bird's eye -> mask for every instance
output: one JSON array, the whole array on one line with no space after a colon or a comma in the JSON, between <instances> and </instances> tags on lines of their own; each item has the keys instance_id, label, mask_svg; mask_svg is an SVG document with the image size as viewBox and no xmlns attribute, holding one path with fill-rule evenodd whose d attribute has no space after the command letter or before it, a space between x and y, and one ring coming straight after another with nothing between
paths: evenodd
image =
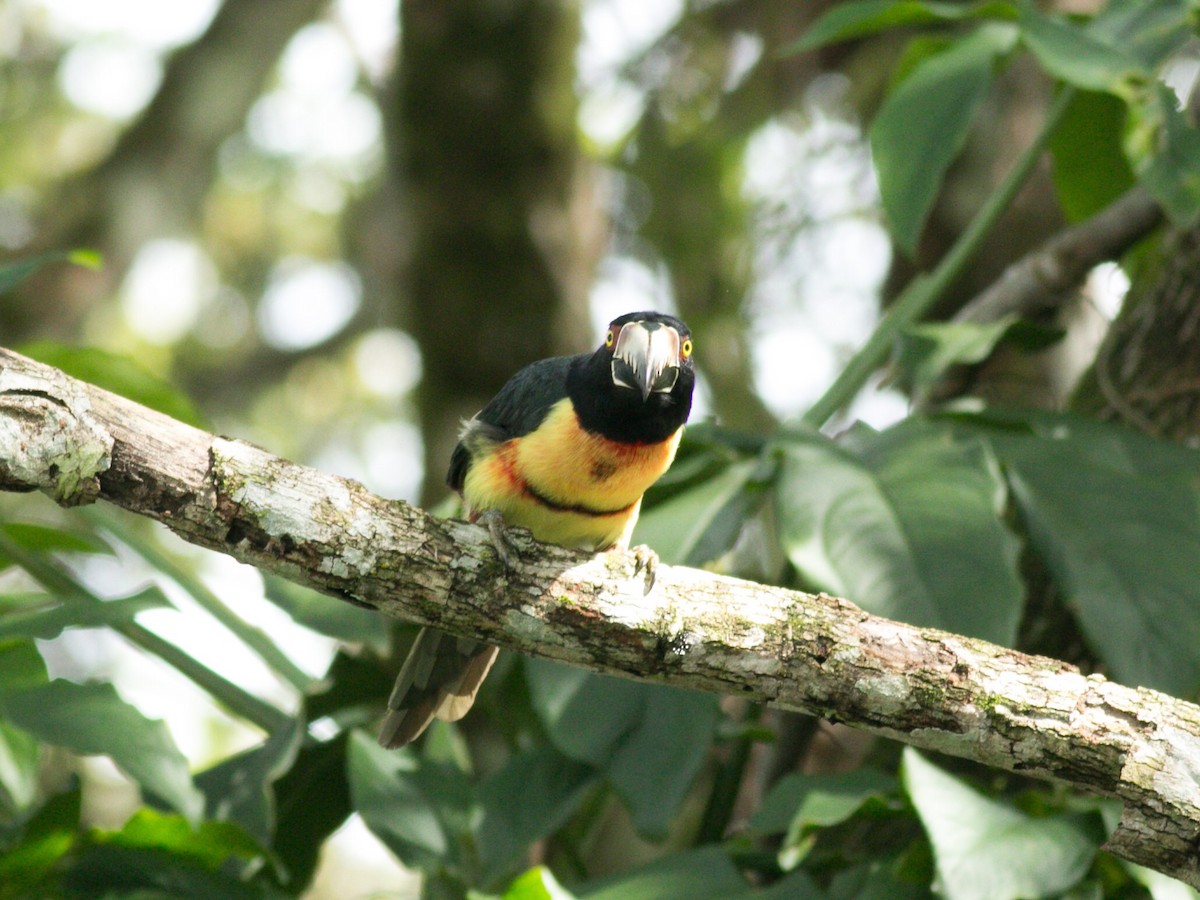
<instances>
[{"instance_id":1,"label":"bird's eye","mask_svg":"<svg viewBox=\"0 0 1200 900\"><path fill-rule=\"evenodd\" d=\"M611 328L607 333L605 340L605 348L612 348L614 344L615 338L614 332Z\"/></svg>"},{"instance_id":2,"label":"bird's eye","mask_svg":"<svg viewBox=\"0 0 1200 900\"><path fill-rule=\"evenodd\" d=\"M685 359L691 356L693 348L693 345L691 339L685 339L681 345L680 350L681 356Z\"/></svg>"}]
</instances>

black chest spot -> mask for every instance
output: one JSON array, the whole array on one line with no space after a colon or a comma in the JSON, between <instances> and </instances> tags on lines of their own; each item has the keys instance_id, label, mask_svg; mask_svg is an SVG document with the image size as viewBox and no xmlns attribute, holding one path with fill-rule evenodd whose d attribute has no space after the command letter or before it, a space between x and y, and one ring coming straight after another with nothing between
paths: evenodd
<instances>
[{"instance_id":1,"label":"black chest spot","mask_svg":"<svg viewBox=\"0 0 1200 900\"><path fill-rule=\"evenodd\" d=\"M592 463L590 470L591 479L595 482L602 482L607 480L613 476L617 469L617 464L611 460L597 460Z\"/></svg>"}]
</instances>

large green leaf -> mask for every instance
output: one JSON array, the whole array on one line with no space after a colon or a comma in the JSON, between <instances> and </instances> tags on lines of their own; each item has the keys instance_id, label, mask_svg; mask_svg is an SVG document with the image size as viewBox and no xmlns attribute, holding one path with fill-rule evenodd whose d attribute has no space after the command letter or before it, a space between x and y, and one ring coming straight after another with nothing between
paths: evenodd
<instances>
[{"instance_id":1,"label":"large green leaf","mask_svg":"<svg viewBox=\"0 0 1200 900\"><path fill-rule=\"evenodd\" d=\"M719 557L734 544L746 519L765 496L764 479L757 477L761 465L753 459L731 464L715 476L672 496L641 515L633 536L633 543L650 545L666 563L697 566Z\"/></svg>"},{"instance_id":2,"label":"large green leaf","mask_svg":"<svg viewBox=\"0 0 1200 900\"><path fill-rule=\"evenodd\" d=\"M783 53L808 51L831 43L862 37L896 28L949 23L978 18L1016 19L1019 13L1016 4L1001 2L955 3L926 0L861 0L854 2L837 4L817 20L799 40L784 49Z\"/></svg>"},{"instance_id":3,"label":"large green leaf","mask_svg":"<svg viewBox=\"0 0 1200 900\"><path fill-rule=\"evenodd\" d=\"M1087 873L1098 846L1081 823L1059 816L1032 818L1004 803L986 797L929 762L911 748L904 749L902 781L931 842L936 864L938 893L950 900L1012 900L1056 896L1076 884Z\"/></svg>"},{"instance_id":4,"label":"large green leaf","mask_svg":"<svg viewBox=\"0 0 1200 900\"><path fill-rule=\"evenodd\" d=\"M347 767L353 805L369 828L407 867L469 871L471 864L471 829L476 818L478 801L469 780L457 767L424 759L410 748L392 752L379 747L374 739L360 732L353 732L348 746Z\"/></svg>"},{"instance_id":5,"label":"large green leaf","mask_svg":"<svg viewBox=\"0 0 1200 900\"><path fill-rule=\"evenodd\" d=\"M1061 207L1071 222L1080 221L1100 211L1134 184L1134 174L1129 161L1123 151L1122 139L1127 113L1126 104L1111 94L1079 90L1072 98L1063 117L1050 139L1049 146L1053 161L1052 175Z\"/></svg>"},{"instance_id":6,"label":"large green leaf","mask_svg":"<svg viewBox=\"0 0 1200 900\"><path fill-rule=\"evenodd\" d=\"M59 679L41 685L0 695L0 709L11 722L46 742L86 755L106 755L145 790L152 793L193 820L200 815L203 799L193 785L186 758L179 751L165 726L160 721L148 719L118 696L111 684L79 684Z\"/></svg>"},{"instance_id":7,"label":"large green leaf","mask_svg":"<svg viewBox=\"0 0 1200 900\"><path fill-rule=\"evenodd\" d=\"M1103 41L1079 26L1040 12L1030 3L1022 8L1020 23L1020 38L1051 75L1078 88L1094 91L1121 91L1134 80L1141 80L1149 75L1139 60L1125 53L1121 47Z\"/></svg>"},{"instance_id":8,"label":"large green leaf","mask_svg":"<svg viewBox=\"0 0 1200 900\"><path fill-rule=\"evenodd\" d=\"M937 627L1009 645L1015 639L1023 592L1017 572L1018 541L1000 523L1004 500L1002 482L988 452L980 442L957 442L950 434L912 422L879 434L863 429L838 446L817 435L796 435L782 445L782 465L776 497L780 536L788 556L807 584L845 597L873 613L923 626Z\"/></svg>"},{"instance_id":9,"label":"large green leaf","mask_svg":"<svg viewBox=\"0 0 1200 900\"><path fill-rule=\"evenodd\" d=\"M970 124L990 85L996 58L1014 46L1017 30L1010 24L989 24L920 62L886 99L870 128L870 143L879 183L882 202L896 244L910 256L914 253L924 223L948 167L964 145Z\"/></svg>"},{"instance_id":10,"label":"large green leaf","mask_svg":"<svg viewBox=\"0 0 1200 900\"><path fill-rule=\"evenodd\" d=\"M599 773L590 766L565 757L551 746L545 744L514 754L501 769L492 775L481 785L479 793L483 806L483 815L478 831L483 883L490 883L522 858L530 844L560 828L575 811L586 791L599 781Z\"/></svg>"},{"instance_id":11,"label":"large green leaf","mask_svg":"<svg viewBox=\"0 0 1200 900\"><path fill-rule=\"evenodd\" d=\"M1115 679L1150 686L1185 697L1200 689L1200 607L1195 565L1200 556L1200 453L1117 426L1065 415L1029 414L1023 419L1029 431L996 430L988 437L1008 472L1013 494L1033 546L1046 563L1093 647L1099 651Z\"/></svg>"},{"instance_id":12,"label":"large green leaf","mask_svg":"<svg viewBox=\"0 0 1200 900\"><path fill-rule=\"evenodd\" d=\"M533 705L556 748L566 756L604 771L610 783L629 809L636 829L649 837L662 837L706 758L708 746L720 715L715 696L595 675L542 660L526 660L526 677Z\"/></svg>"}]
</instances>

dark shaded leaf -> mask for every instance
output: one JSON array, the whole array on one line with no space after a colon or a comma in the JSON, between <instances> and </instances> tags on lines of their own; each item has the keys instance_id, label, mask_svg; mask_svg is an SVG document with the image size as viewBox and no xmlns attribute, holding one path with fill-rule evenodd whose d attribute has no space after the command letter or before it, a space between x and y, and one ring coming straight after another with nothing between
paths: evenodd
<instances>
[{"instance_id":1,"label":"dark shaded leaf","mask_svg":"<svg viewBox=\"0 0 1200 900\"><path fill-rule=\"evenodd\" d=\"M1200 555L1200 455L1196 451L1147 437L1122 427L1065 415L1028 414L1001 421L1006 430L984 431L1007 471L1015 501L1028 530L1031 544L1045 562L1088 639L1120 681L1154 687L1184 697L1200 689L1200 612L1194 562ZM1009 430L1019 421L1028 428L1024 432ZM987 419L961 419L977 425Z\"/></svg>"},{"instance_id":2,"label":"dark shaded leaf","mask_svg":"<svg viewBox=\"0 0 1200 900\"><path fill-rule=\"evenodd\" d=\"M0 709L11 722L48 743L86 755L105 754L138 784L189 818L198 818L202 808L202 798L193 785L186 760L161 722L148 719L120 698L111 684L79 684L59 679L38 686L4 693L0 698Z\"/></svg>"},{"instance_id":3,"label":"dark shaded leaf","mask_svg":"<svg viewBox=\"0 0 1200 900\"><path fill-rule=\"evenodd\" d=\"M483 815L478 832L483 884L491 882L520 860L531 843L559 829L575 811L587 790L600 781L599 773L590 766L567 758L547 744L514 754L504 766L481 785L479 794L483 807Z\"/></svg>"},{"instance_id":4,"label":"dark shaded leaf","mask_svg":"<svg viewBox=\"0 0 1200 900\"><path fill-rule=\"evenodd\" d=\"M348 747L347 768L353 806L373 833L408 867L466 872L470 866L471 825L478 802L469 779L455 766L430 762L409 748L394 752L379 747L373 738L361 732L353 732Z\"/></svg>"},{"instance_id":5,"label":"dark shaded leaf","mask_svg":"<svg viewBox=\"0 0 1200 900\"><path fill-rule=\"evenodd\" d=\"M661 900L665 898L676 898L728 900L746 891L747 885L725 851L721 847L709 846L687 852L672 854L630 873L602 880L597 884L584 886L576 892L578 896L587 900Z\"/></svg>"},{"instance_id":6,"label":"dark shaded leaf","mask_svg":"<svg viewBox=\"0 0 1200 900\"><path fill-rule=\"evenodd\" d=\"M272 846L284 869L289 890L299 894L310 882L316 867L320 850L327 838L343 824L352 811L346 768L347 733L342 733L329 741L302 747L290 769L276 781L274 786L276 811L275 834Z\"/></svg>"},{"instance_id":7,"label":"dark shaded leaf","mask_svg":"<svg viewBox=\"0 0 1200 900\"><path fill-rule=\"evenodd\" d=\"M553 744L567 756L602 770L629 810L636 828L647 837L662 837L704 762L720 715L716 699L713 695L595 675L543 660L526 660L526 677L533 705Z\"/></svg>"},{"instance_id":8,"label":"dark shaded leaf","mask_svg":"<svg viewBox=\"0 0 1200 900\"><path fill-rule=\"evenodd\" d=\"M196 777L196 785L206 795L205 817L213 820L235 822L264 845L270 844L275 828L276 811L274 783L288 771L295 761L303 731L298 721L293 721L290 727L275 732L261 745L224 760Z\"/></svg>"}]
</instances>

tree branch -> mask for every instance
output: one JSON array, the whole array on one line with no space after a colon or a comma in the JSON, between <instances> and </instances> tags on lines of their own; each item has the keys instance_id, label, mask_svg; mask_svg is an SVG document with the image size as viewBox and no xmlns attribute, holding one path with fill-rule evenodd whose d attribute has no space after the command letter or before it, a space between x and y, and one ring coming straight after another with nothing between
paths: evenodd
<instances>
[{"instance_id":1,"label":"tree branch","mask_svg":"<svg viewBox=\"0 0 1200 900\"><path fill-rule=\"evenodd\" d=\"M0 348L0 489L45 491L65 506L102 499L162 522L187 539L356 604L393 616L474 636L523 653L558 660L601 672L740 696L847 723L921 747L1072 785L1125 801L1124 815L1107 849L1200 887L1200 707L1145 689L1127 688L1053 660L1024 654L966 637L871 617L844 599L769 587L688 568L661 566L648 594L630 553L590 556L515 537L523 561L507 572L498 562L483 529L458 520L439 520L409 505L376 497L354 482L291 463L250 444L205 433Z\"/></svg>"}]
</instances>

